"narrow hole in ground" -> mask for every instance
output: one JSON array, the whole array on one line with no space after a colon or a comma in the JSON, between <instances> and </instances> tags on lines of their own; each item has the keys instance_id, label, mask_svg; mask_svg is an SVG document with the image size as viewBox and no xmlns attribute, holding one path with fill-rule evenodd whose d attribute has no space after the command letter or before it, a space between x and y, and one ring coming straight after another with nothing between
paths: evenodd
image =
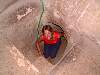
<instances>
[{"instance_id":1,"label":"narrow hole in ground","mask_svg":"<svg viewBox=\"0 0 100 75\"><path fill-rule=\"evenodd\" d=\"M64 53L68 43L68 39L66 37L62 37L61 40L61 44L59 50L58 50L56 58L49 60L47 60L51 63L55 64L60 60ZM51 22L46 24L46 25L50 25L53 29L53 30L58 32L61 33L65 33L65 32L62 26L58 25L59 24L55 24ZM44 50L44 43L41 43L41 49ZM40 31L40 35L41 34L42 28L42 26L39 31Z\"/></svg>"}]
</instances>

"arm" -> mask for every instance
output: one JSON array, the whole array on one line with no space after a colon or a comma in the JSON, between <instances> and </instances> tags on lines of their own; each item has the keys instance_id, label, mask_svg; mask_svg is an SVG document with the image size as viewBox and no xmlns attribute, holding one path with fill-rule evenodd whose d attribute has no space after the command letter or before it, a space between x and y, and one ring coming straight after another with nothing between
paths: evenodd
<instances>
[{"instance_id":1,"label":"arm","mask_svg":"<svg viewBox=\"0 0 100 75\"><path fill-rule=\"evenodd\" d=\"M41 55L41 51L40 44L42 41L43 40L39 37L36 41L36 43L35 44L39 54Z\"/></svg>"},{"instance_id":2,"label":"arm","mask_svg":"<svg viewBox=\"0 0 100 75\"><path fill-rule=\"evenodd\" d=\"M60 32L60 36L61 38L63 36L64 38L65 34L64 32Z\"/></svg>"},{"instance_id":3,"label":"arm","mask_svg":"<svg viewBox=\"0 0 100 75\"><path fill-rule=\"evenodd\" d=\"M66 38L66 36L64 32L61 32L60 35L61 40L62 39Z\"/></svg>"}]
</instances>

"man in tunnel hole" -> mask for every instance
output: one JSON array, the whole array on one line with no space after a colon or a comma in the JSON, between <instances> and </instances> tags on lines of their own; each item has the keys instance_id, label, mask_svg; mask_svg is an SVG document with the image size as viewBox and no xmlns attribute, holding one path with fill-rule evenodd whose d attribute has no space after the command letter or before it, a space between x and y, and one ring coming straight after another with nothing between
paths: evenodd
<instances>
[{"instance_id":1,"label":"man in tunnel hole","mask_svg":"<svg viewBox=\"0 0 100 75\"><path fill-rule=\"evenodd\" d=\"M41 55L43 54L45 58L51 57L49 58L55 58L58 51L60 47L61 43L61 37L64 36L64 33L59 33L58 31L54 31L52 27L49 25L45 25L44 27L43 25L42 31L42 35L39 35L41 36L37 39L35 45L36 43L36 47L40 56ZM41 50L40 45L41 42L44 42L44 50Z\"/></svg>"}]
</instances>

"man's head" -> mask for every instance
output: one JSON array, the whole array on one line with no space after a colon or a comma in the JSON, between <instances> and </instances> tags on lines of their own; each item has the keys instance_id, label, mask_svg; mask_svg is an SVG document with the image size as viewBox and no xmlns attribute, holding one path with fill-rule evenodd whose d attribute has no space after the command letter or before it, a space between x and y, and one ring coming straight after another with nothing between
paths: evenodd
<instances>
[{"instance_id":1,"label":"man's head","mask_svg":"<svg viewBox=\"0 0 100 75\"><path fill-rule=\"evenodd\" d=\"M49 25L45 25L44 27L43 25L42 32L43 34L47 36L51 36L52 31L53 33L53 28Z\"/></svg>"}]
</instances>

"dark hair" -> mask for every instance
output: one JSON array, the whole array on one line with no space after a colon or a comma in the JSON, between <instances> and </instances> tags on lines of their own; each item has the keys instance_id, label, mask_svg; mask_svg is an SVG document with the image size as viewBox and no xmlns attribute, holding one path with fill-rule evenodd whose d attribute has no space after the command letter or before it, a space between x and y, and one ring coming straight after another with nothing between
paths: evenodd
<instances>
[{"instance_id":1,"label":"dark hair","mask_svg":"<svg viewBox=\"0 0 100 75\"><path fill-rule=\"evenodd\" d=\"M44 35L44 31L47 30L51 32L53 32L53 28L49 25L45 25L44 27L43 25L42 32Z\"/></svg>"}]
</instances>

